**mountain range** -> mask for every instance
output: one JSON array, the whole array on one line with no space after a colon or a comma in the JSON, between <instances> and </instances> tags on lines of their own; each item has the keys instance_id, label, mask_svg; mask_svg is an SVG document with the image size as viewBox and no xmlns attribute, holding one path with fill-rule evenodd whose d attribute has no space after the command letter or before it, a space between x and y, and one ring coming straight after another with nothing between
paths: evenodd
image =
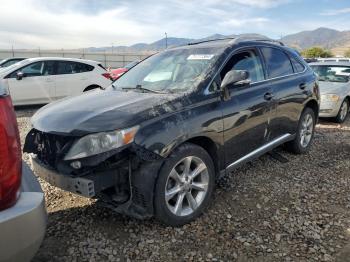
<instances>
[{"instance_id":1,"label":"mountain range","mask_svg":"<svg viewBox=\"0 0 350 262\"><path fill-rule=\"evenodd\" d=\"M304 31L294 34L284 36L280 41L281 41L287 45L300 50L314 46L319 46L331 50L336 55L342 55L346 50L350 48L350 31L340 31L328 28L320 28L310 31ZM170 37L161 39L150 44L144 43L138 43L130 46L98 47L91 47L87 48L87 51L100 52L142 52L163 50L167 44L168 47L172 47L176 46L185 45L192 42L197 42L214 39L233 37L238 36L233 34L231 35L214 34L214 35L199 39L183 38ZM246 36L250 36L265 37L258 34L243 34Z\"/></svg>"}]
</instances>

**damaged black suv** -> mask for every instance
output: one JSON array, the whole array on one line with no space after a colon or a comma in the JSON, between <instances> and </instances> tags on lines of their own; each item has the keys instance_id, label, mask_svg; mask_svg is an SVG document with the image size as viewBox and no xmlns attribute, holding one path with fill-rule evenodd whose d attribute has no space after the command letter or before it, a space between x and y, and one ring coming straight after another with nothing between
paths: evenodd
<instances>
[{"instance_id":1,"label":"damaged black suv","mask_svg":"<svg viewBox=\"0 0 350 262\"><path fill-rule=\"evenodd\" d=\"M295 153L304 153L310 148L319 109L319 93L315 74L295 51L271 40L238 37L234 39L222 39L192 44L163 51L150 57L137 65L106 89L90 92L49 104L38 111L32 118L33 128L27 136L24 150L32 155L33 168L38 175L57 187L88 197L98 198L99 202L121 213L143 219L154 216L165 224L176 226L187 223L199 216L208 205L218 177L282 144Z\"/></svg>"}]
</instances>

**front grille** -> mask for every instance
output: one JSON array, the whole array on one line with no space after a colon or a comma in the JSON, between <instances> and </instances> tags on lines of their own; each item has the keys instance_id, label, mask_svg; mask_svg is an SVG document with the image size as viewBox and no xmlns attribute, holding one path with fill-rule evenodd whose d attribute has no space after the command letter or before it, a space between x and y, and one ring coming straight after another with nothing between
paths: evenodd
<instances>
[{"instance_id":1,"label":"front grille","mask_svg":"<svg viewBox=\"0 0 350 262\"><path fill-rule=\"evenodd\" d=\"M27 135L24 150L25 152L32 153L36 154L39 160L45 164L56 169L57 161L63 158L63 156L68 150L72 143L74 139L73 137L70 137L45 133L34 129Z\"/></svg>"}]
</instances>

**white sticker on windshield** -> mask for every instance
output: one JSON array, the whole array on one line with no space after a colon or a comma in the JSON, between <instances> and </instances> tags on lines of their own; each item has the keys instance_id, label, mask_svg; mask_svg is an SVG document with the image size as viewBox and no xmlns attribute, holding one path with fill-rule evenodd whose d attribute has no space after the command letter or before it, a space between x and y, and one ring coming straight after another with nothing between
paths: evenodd
<instances>
[{"instance_id":1,"label":"white sticker on windshield","mask_svg":"<svg viewBox=\"0 0 350 262\"><path fill-rule=\"evenodd\" d=\"M213 58L214 56L214 54L194 54L190 55L187 59L188 60L209 60Z\"/></svg>"}]
</instances>

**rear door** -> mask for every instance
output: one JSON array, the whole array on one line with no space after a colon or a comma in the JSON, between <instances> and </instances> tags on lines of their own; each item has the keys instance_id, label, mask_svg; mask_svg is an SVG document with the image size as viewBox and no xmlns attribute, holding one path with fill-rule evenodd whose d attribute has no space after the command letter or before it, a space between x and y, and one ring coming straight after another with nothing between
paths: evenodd
<instances>
[{"instance_id":1,"label":"rear door","mask_svg":"<svg viewBox=\"0 0 350 262\"><path fill-rule=\"evenodd\" d=\"M273 98L271 102L272 109L268 135L268 139L272 140L286 134L295 134L301 112L303 108L303 103L307 97L304 91L308 89L305 87L309 84L302 72L305 70L305 66L294 58L293 61L295 65L293 65L290 55L281 48L268 46L260 48L263 55L268 76L268 82L272 89Z\"/></svg>"},{"instance_id":2,"label":"rear door","mask_svg":"<svg viewBox=\"0 0 350 262\"><path fill-rule=\"evenodd\" d=\"M233 86L229 87L230 97L227 101L222 101L222 105L224 128L225 152L225 157L227 165L231 164L262 146L266 143L266 136L268 128L268 121L270 113L270 99L268 95L271 91L270 87L266 81L261 58L259 52L254 48L247 48L235 54L225 66L220 75L222 80L229 70L245 70L249 72L251 83L250 85Z\"/></svg>"},{"instance_id":3,"label":"rear door","mask_svg":"<svg viewBox=\"0 0 350 262\"><path fill-rule=\"evenodd\" d=\"M55 86L52 76L54 67L52 61L38 61L25 66L15 71L6 77L7 79L12 98L15 105L33 104L48 103L52 101L54 96ZM18 81L16 77L18 72L23 72L23 78Z\"/></svg>"},{"instance_id":4,"label":"rear door","mask_svg":"<svg viewBox=\"0 0 350 262\"><path fill-rule=\"evenodd\" d=\"M56 61L55 85L56 86L55 93L55 98L58 99L68 96L77 95L82 93L84 89L88 86L89 82L89 72L95 68L93 66L83 63L71 61Z\"/></svg>"}]
</instances>

